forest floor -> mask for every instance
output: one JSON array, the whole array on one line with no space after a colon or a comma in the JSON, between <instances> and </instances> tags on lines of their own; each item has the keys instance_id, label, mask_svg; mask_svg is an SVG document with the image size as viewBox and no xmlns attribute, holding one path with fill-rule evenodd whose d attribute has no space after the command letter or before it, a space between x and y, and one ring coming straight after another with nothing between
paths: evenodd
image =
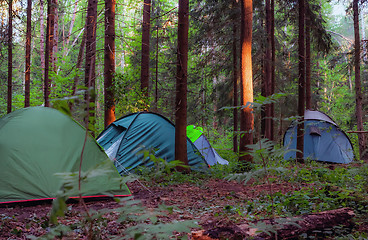
<instances>
[{"instance_id":1,"label":"forest floor","mask_svg":"<svg viewBox=\"0 0 368 240\"><path fill-rule=\"evenodd\" d=\"M272 192L288 193L316 187L312 182L307 184L284 182L266 184L250 182L246 185L232 181L217 179L201 179L201 180L170 185L141 181L135 181L128 184L135 199L140 200L147 209L152 209L161 204L169 206L176 206L176 210L159 218L164 222L187 220L195 219L201 227L192 231L201 229L208 230L216 228L221 228L227 231L225 239L243 239L236 229L235 225L253 220L251 215L246 213L253 201L259 201ZM49 214L52 207L49 203L35 206L13 206L0 208L0 235L1 239L26 239L30 236L42 236L49 232ZM113 211L108 214L101 216L101 224L95 223L95 229L98 233L96 239L107 239L112 236L122 236L126 227L117 221L119 214ZM81 225L85 218L85 208L78 203L68 204L68 210L65 218L60 219L59 223L66 225ZM86 202L87 208L97 210L118 208L119 204L112 200L103 200ZM62 239L86 239L83 228L74 227L72 233ZM368 224L359 224L354 231L368 232ZM271 215L263 214L265 218ZM263 208L259 213L267 210Z\"/></svg>"}]
</instances>

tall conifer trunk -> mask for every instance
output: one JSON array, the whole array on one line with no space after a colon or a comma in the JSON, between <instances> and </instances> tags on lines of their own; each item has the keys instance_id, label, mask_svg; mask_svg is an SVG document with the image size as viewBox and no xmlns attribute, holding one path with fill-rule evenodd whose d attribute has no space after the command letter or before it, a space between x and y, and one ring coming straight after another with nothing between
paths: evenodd
<instances>
[{"instance_id":1,"label":"tall conifer trunk","mask_svg":"<svg viewBox=\"0 0 368 240\"><path fill-rule=\"evenodd\" d=\"M305 32L306 36L305 35L306 46L305 44L306 51L305 55L306 67L306 81L305 85L306 91L306 107L307 111L312 109L311 98L311 43L310 34L311 28L310 23L311 25L310 13L311 9L310 9L309 5L307 5L306 12Z\"/></svg>"},{"instance_id":2,"label":"tall conifer trunk","mask_svg":"<svg viewBox=\"0 0 368 240\"><path fill-rule=\"evenodd\" d=\"M97 16L97 10L98 0L88 0L88 4L86 22L86 49L85 72L85 85L87 88L86 101L88 105L87 108L89 111L89 119L86 119L86 125L94 125L95 121L95 117L94 110L95 109L94 104L90 108L90 103L95 103L95 71L96 49L96 38Z\"/></svg>"},{"instance_id":3,"label":"tall conifer trunk","mask_svg":"<svg viewBox=\"0 0 368 240\"><path fill-rule=\"evenodd\" d=\"M298 96L298 115L302 118L298 125L297 130L297 148L298 152L296 153L297 161L304 162L303 154L304 142L304 122L305 100L305 43L305 5L304 0L298 0L299 6L299 30L298 43L299 47L298 51L299 57L299 73Z\"/></svg>"},{"instance_id":4,"label":"tall conifer trunk","mask_svg":"<svg viewBox=\"0 0 368 240\"><path fill-rule=\"evenodd\" d=\"M353 0L354 29L355 47L354 53L355 77L356 106L357 131L364 131L363 125L362 102L361 84L360 73L360 45L359 22L359 17L358 0ZM358 133L359 148L360 158L366 160L367 160L367 154L365 150L366 144L365 137L363 133Z\"/></svg>"},{"instance_id":5,"label":"tall conifer trunk","mask_svg":"<svg viewBox=\"0 0 368 240\"><path fill-rule=\"evenodd\" d=\"M253 130L254 124L253 109L248 105L246 108L247 103L253 103L253 88L252 65L252 29L253 7L252 0L241 0L241 57L240 55L241 63L241 69L240 73L241 79L241 102L242 106L240 118L241 118L240 125L240 129L241 133L239 150L240 154L240 160L247 162L251 162L253 157L249 154L245 155L248 151L248 145L253 143Z\"/></svg>"},{"instance_id":6,"label":"tall conifer trunk","mask_svg":"<svg viewBox=\"0 0 368 240\"><path fill-rule=\"evenodd\" d=\"M13 66L12 61L12 52L13 42L12 44L13 38L13 29L12 25L13 19L13 12L12 8L13 2L12 0L9 0L8 17L9 17L8 26L8 68L7 95L7 113L10 113L12 110L12 86L13 88L12 79L12 70Z\"/></svg>"},{"instance_id":7,"label":"tall conifer trunk","mask_svg":"<svg viewBox=\"0 0 368 240\"><path fill-rule=\"evenodd\" d=\"M30 76L31 56L31 18L32 4L32 0L27 0L27 18L26 37L26 48L25 61L26 59L25 66L25 107L29 107L30 105Z\"/></svg>"},{"instance_id":8,"label":"tall conifer trunk","mask_svg":"<svg viewBox=\"0 0 368 240\"><path fill-rule=\"evenodd\" d=\"M45 79L44 75L45 71L45 51L44 53L45 47L45 42L44 23L44 0L40 0L40 50L39 48L40 54L41 70L43 71L42 74L42 79ZM44 85L43 88L44 90Z\"/></svg>"},{"instance_id":9,"label":"tall conifer trunk","mask_svg":"<svg viewBox=\"0 0 368 240\"><path fill-rule=\"evenodd\" d=\"M264 74L265 72L263 87L264 85L264 97L268 97L272 95L272 35L271 37L272 32L271 29L272 25L271 20L272 22L271 13L271 5L270 0L266 0L265 8L266 12L266 28L267 40L265 48L264 70ZM273 139L272 132L272 113L271 104L266 104L263 109L264 109L264 115L265 119L262 121L265 126L263 127L264 131L263 133L264 137L271 140Z\"/></svg>"},{"instance_id":10,"label":"tall conifer trunk","mask_svg":"<svg viewBox=\"0 0 368 240\"><path fill-rule=\"evenodd\" d=\"M275 44L275 17L274 19L275 5L274 0L271 0L271 10L270 14L271 22L271 28L270 32L271 36L271 95L275 93L276 82L275 75L275 51L276 53ZM274 134L275 132L275 120L274 122L275 114L275 107L274 103L271 103L271 136L270 140L274 140L275 138Z\"/></svg>"},{"instance_id":11,"label":"tall conifer trunk","mask_svg":"<svg viewBox=\"0 0 368 240\"><path fill-rule=\"evenodd\" d=\"M104 92L105 110L104 123L106 128L110 124L115 121L115 109L114 88L114 84L113 80L115 72L115 10L116 0L105 0L105 47L104 70Z\"/></svg>"},{"instance_id":12,"label":"tall conifer trunk","mask_svg":"<svg viewBox=\"0 0 368 240\"><path fill-rule=\"evenodd\" d=\"M233 150L234 152L238 152L238 107L237 109L238 103L238 63L237 65L238 60L236 35L237 33L235 24L234 22L233 31L233 107L234 105L233 114L233 130L234 134L233 141Z\"/></svg>"},{"instance_id":13,"label":"tall conifer trunk","mask_svg":"<svg viewBox=\"0 0 368 240\"><path fill-rule=\"evenodd\" d=\"M233 114L233 130L234 134L233 141L233 150L235 153L238 152L238 99L238 77L239 79L238 63L237 34L238 33L237 28L237 23L236 18L233 19L233 74L233 107L234 105ZM237 2L234 0L233 5L234 11L237 6Z\"/></svg>"},{"instance_id":14,"label":"tall conifer trunk","mask_svg":"<svg viewBox=\"0 0 368 240\"><path fill-rule=\"evenodd\" d=\"M51 85L51 81L49 77L49 71L52 70L54 57L53 59L54 34L55 14L56 9L55 11L56 5L55 0L48 0L47 3L47 21L46 40L45 57L45 61L44 88L44 104L45 108L50 106L49 97L51 89L50 90Z\"/></svg>"},{"instance_id":15,"label":"tall conifer trunk","mask_svg":"<svg viewBox=\"0 0 368 240\"><path fill-rule=\"evenodd\" d=\"M142 31L142 51L141 72L141 88L143 93L145 97L148 97L149 91L148 93L149 85L149 69L150 51L149 46L150 48L150 18L151 0L144 0L143 14Z\"/></svg>"},{"instance_id":16,"label":"tall conifer trunk","mask_svg":"<svg viewBox=\"0 0 368 240\"><path fill-rule=\"evenodd\" d=\"M178 37L177 60L176 90L175 111L175 159L182 161L184 164L188 165L187 152L187 136L186 132L187 120L187 73L188 51L188 35L189 21L188 17L189 13L189 0L179 0L178 19ZM177 170L184 171L190 171L187 169L180 168Z\"/></svg>"}]
</instances>

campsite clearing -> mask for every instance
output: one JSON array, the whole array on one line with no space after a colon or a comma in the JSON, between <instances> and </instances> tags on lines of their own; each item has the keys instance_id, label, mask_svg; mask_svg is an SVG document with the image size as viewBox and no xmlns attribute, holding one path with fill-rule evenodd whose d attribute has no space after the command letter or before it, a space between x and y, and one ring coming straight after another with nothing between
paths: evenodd
<instances>
[{"instance_id":1,"label":"campsite clearing","mask_svg":"<svg viewBox=\"0 0 368 240\"><path fill-rule=\"evenodd\" d=\"M154 208L161 204L174 205L178 208L171 214L159 218L163 222L167 222L194 219L206 230L218 228L227 229L228 239L236 239L236 233L237 225L251 221L261 217L269 217L266 208L254 207L268 195L270 187L274 193L284 194L317 188L314 183L306 183L274 182L270 186L261 182L250 181L246 185L232 181L215 179L195 181L168 185L164 185L160 182L142 182L148 188L145 188L137 181L128 184L134 198L142 201L144 205L150 209ZM48 215L52 205L37 205L39 206L0 208L0 215L2 219L2 226L0 230L0 235L4 239L24 239L28 235L40 236L46 233L48 228ZM106 239L110 236L121 236L126 226L118 223L118 212L113 212L105 216L95 223L95 230L99 232L99 239ZM80 227L80 222L84 220L83 208L77 204L69 204L66 218L59 221L66 225L75 225L72 238L77 239L85 238L84 232ZM113 209L119 206L116 202L110 200L87 202L88 209ZM355 226L354 231L368 232L368 224L363 222Z\"/></svg>"}]
</instances>

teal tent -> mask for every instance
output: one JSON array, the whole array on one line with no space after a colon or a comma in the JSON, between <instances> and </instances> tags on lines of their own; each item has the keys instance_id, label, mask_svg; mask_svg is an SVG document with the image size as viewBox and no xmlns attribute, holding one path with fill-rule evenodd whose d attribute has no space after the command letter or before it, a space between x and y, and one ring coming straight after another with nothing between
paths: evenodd
<instances>
[{"instance_id":1,"label":"teal tent","mask_svg":"<svg viewBox=\"0 0 368 240\"><path fill-rule=\"evenodd\" d=\"M121 177L112 163L93 137L88 136L85 143L86 130L68 116L52 108L40 107L29 107L12 112L0 119L0 199L0 203L24 202L38 200L54 199L63 186L63 179L57 174L68 173L74 173L78 175L82 151L84 147L82 166L81 170L84 175L92 172L81 185L81 194L85 197L98 197L110 195L121 196L132 195L125 184L120 184ZM74 192L77 198L80 192Z\"/></svg>"},{"instance_id":2,"label":"teal tent","mask_svg":"<svg viewBox=\"0 0 368 240\"><path fill-rule=\"evenodd\" d=\"M336 163L351 163L354 159L353 147L348 137L329 116L319 111L314 111L306 110L304 117L304 159L307 159L325 162ZM297 143L297 125L294 121L287 130L284 136L284 147L289 150L293 150L296 149ZM288 151L284 156L285 159L289 159L296 158L296 151Z\"/></svg>"},{"instance_id":3,"label":"teal tent","mask_svg":"<svg viewBox=\"0 0 368 240\"><path fill-rule=\"evenodd\" d=\"M139 166L153 167L153 162L148 159L144 159L144 151L154 150L156 157L161 158L169 162L175 160L175 127L173 123L166 118L158 114L149 112L138 112L123 117L110 124L97 138L98 143L102 146L109 157L114 160L116 168L122 174ZM207 167L206 162L191 141L187 139L187 151L189 164L193 170L202 170Z\"/></svg>"},{"instance_id":4,"label":"teal tent","mask_svg":"<svg viewBox=\"0 0 368 240\"><path fill-rule=\"evenodd\" d=\"M212 166L216 164L228 165L229 162L221 157L211 145L203 133L203 128L201 127L195 127L194 125L190 125L188 126L187 127L187 135L188 137L193 143L199 151L204 158L208 165Z\"/></svg>"}]
</instances>

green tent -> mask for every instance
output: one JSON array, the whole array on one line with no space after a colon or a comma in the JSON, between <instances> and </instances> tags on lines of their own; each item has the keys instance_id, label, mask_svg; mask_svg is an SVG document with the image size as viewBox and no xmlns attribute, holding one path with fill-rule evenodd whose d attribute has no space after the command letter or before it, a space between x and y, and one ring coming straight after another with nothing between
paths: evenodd
<instances>
[{"instance_id":1,"label":"green tent","mask_svg":"<svg viewBox=\"0 0 368 240\"><path fill-rule=\"evenodd\" d=\"M63 180L57 173L75 173L74 176L78 175L82 150L85 141L83 154L82 169L83 174L91 173L81 185L81 194L85 197L97 197L109 195L122 196L132 195L125 184L119 185L121 177L107 156L94 139L88 135L85 143L86 130L68 116L52 108L40 107L31 107L15 111L0 119L0 161L1 165L0 172L1 179L0 184L0 203L20 202L36 200L54 199L57 193L63 186ZM78 197L78 191L73 193Z\"/></svg>"}]
</instances>

